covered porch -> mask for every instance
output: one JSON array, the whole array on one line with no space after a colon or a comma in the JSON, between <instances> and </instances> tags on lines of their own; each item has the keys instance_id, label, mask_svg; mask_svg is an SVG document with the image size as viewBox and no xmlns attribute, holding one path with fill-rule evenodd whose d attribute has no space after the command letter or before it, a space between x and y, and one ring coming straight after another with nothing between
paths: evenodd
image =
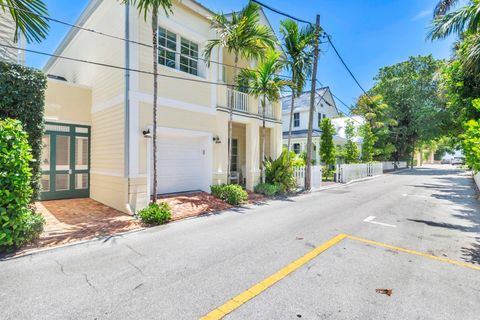
<instances>
[{"instance_id":1,"label":"covered porch","mask_svg":"<svg viewBox=\"0 0 480 320\"><path fill-rule=\"evenodd\" d=\"M255 118L255 121L250 121L244 122L234 121L232 127L232 145L230 182L240 184L248 190L253 190L254 186L260 181L260 174L262 139L262 130L261 121ZM279 137L280 128L275 128L275 125L267 124L265 131L265 157L269 157L276 158L281 151L281 141ZM224 153L228 155L228 135L224 135L225 143L222 143L224 149ZM226 173L227 163L224 163Z\"/></svg>"}]
</instances>

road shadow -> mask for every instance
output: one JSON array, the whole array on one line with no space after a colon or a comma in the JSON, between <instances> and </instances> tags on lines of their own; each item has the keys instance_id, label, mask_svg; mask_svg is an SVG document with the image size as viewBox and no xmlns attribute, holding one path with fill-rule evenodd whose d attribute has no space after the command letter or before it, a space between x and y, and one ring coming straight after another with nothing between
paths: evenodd
<instances>
[{"instance_id":1,"label":"road shadow","mask_svg":"<svg viewBox=\"0 0 480 320\"><path fill-rule=\"evenodd\" d=\"M467 262L475 264L480 264L480 202L478 198L478 191L471 176L467 171L457 168L445 168L418 168L411 170L397 173L403 175L428 176L437 176L429 183L409 185L416 188L429 189L431 192L431 197L450 203L453 210L451 217L464 220L467 224L457 224L435 221L416 219L407 219L410 221L427 225L433 227L441 228L463 232L473 233L474 242L471 243L470 246L461 248L462 258Z\"/></svg>"}]
</instances>

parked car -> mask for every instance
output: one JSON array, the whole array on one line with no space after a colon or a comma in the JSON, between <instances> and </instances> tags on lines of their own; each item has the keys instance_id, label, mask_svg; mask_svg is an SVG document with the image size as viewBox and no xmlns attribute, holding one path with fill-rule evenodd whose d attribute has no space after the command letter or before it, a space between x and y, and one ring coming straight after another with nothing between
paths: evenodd
<instances>
[{"instance_id":1,"label":"parked car","mask_svg":"<svg viewBox=\"0 0 480 320\"><path fill-rule=\"evenodd\" d=\"M450 164L451 162L451 160L449 159L442 159L441 162L441 164Z\"/></svg>"},{"instance_id":2,"label":"parked car","mask_svg":"<svg viewBox=\"0 0 480 320\"><path fill-rule=\"evenodd\" d=\"M465 162L463 157L454 157L452 161L451 162L452 165L463 165Z\"/></svg>"}]
</instances>

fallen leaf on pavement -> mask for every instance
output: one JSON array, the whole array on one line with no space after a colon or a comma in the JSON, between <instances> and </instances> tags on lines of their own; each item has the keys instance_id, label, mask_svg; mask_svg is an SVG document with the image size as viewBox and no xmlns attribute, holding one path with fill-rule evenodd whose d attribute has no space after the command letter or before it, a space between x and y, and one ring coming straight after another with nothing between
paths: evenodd
<instances>
[{"instance_id":1,"label":"fallen leaf on pavement","mask_svg":"<svg viewBox=\"0 0 480 320\"><path fill-rule=\"evenodd\" d=\"M393 289L376 289L375 291L378 293L388 295L386 296L391 296L393 291Z\"/></svg>"}]
</instances>

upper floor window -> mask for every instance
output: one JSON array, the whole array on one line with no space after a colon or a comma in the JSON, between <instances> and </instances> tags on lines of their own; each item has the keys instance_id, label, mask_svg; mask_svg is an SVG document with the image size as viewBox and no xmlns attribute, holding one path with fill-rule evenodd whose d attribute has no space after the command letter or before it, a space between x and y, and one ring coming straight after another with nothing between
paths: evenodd
<instances>
[{"instance_id":1,"label":"upper floor window","mask_svg":"<svg viewBox=\"0 0 480 320\"><path fill-rule=\"evenodd\" d=\"M293 123L294 127L299 127L300 125L300 114L298 113L294 113L293 116Z\"/></svg>"},{"instance_id":2,"label":"upper floor window","mask_svg":"<svg viewBox=\"0 0 480 320\"><path fill-rule=\"evenodd\" d=\"M322 114L320 113L318 113L318 125L320 128L322 119Z\"/></svg>"},{"instance_id":3,"label":"upper floor window","mask_svg":"<svg viewBox=\"0 0 480 320\"><path fill-rule=\"evenodd\" d=\"M177 43L176 34L173 33L165 29L160 27L158 34L158 45L159 49L158 54L158 63L172 68L176 68L176 51Z\"/></svg>"},{"instance_id":4,"label":"upper floor window","mask_svg":"<svg viewBox=\"0 0 480 320\"><path fill-rule=\"evenodd\" d=\"M198 56L199 46L197 44L159 26L158 33L158 45L159 49L158 54L158 63L163 65L189 73L194 75L198 75Z\"/></svg>"},{"instance_id":5,"label":"upper floor window","mask_svg":"<svg viewBox=\"0 0 480 320\"><path fill-rule=\"evenodd\" d=\"M196 75L198 74L198 45L193 42L183 38L181 38L181 47L180 66L180 70Z\"/></svg>"}]
</instances>

